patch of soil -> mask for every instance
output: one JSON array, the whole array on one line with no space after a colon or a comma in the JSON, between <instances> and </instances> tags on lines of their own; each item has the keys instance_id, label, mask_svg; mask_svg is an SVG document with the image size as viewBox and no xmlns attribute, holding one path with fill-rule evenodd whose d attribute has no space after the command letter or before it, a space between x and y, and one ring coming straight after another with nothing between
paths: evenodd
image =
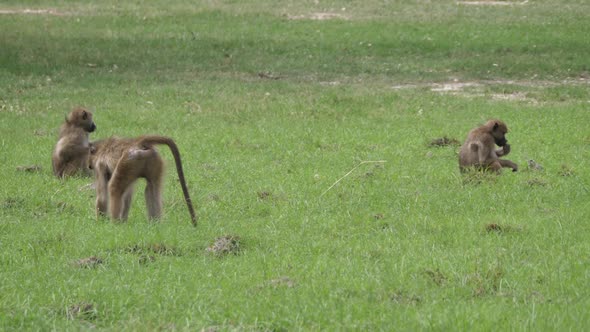
<instances>
[{"instance_id":1,"label":"patch of soil","mask_svg":"<svg viewBox=\"0 0 590 332\"><path fill-rule=\"evenodd\" d=\"M530 186L546 186L547 184L548 183L544 180L538 178L534 178L529 180L528 179L527 184Z\"/></svg>"},{"instance_id":2,"label":"patch of soil","mask_svg":"<svg viewBox=\"0 0 590 332\"><path fill-rule=\"evenodd\" d=\"M441 138L439 138L433 139L429 144L429 146L434 147L454 146L458 146L461 144L459 140L453 138L449 138L445 136Z\"/></svg>"},{"instance_id":3,"label":"patch of soil","mask_svg":"<svg viewBox=\"0 0 590 332\"><path fill-rule=\"evenodd\" d=\"M273 74L269 72L259 72L258 75L258 77L262 79L277 80L281 79L281 77Z\"/></svg>"},{"instance_id":4,"label":"patch of soil","mask_svg":"<svg viewBox=\"0 0 590 332\"><path fill-rule=\"evenodd\" d=\"M522 230L518 227L507 225L502 225L495 223L490 223L485 226L485 230L489 233L493 233L492 232L500 234L502 233L517 232L521 231Z\"/></svg>"},{"instance_id":5,"label":"patch of soil","mask_svg":"<svg viewBox=\"0 0 590 332\"><path fill-rule=\"evenodd\" d=\"M38 165L28 165L26 166L20 166L16 167L16 170L20 172L36 173L42 171L42 167Z\"/></svg>"},{"instance_id":6,"label":"patch of soil","mask_svg":"<svg viewBox=\"0 0 590 332\"><path fill-rule=\"evenodd\" d=\"M575 175L575 173L572 167L568 165L564 164L561 165L561 169L558 173L560 176L567 177Z\"/></svg>"},{"instance_id":7,"label":"patch of soil","mask_svg":"<svg viewBox=\"0 0 590 332\"><path fill-rule=\"evenodd\" d=\"M487 93L484 88L492 86L503 85L520 87L537 88L578 85L585 85L590 83L590 81L584 78L574 79L569 79L558 81L530 80L522 80L518 81L512 80L491 80L461 81L456 78L452 78L447 82L429 82L401 84L390 87L397 90L404 89L428 89L431 91L446 94L468 97L482 97L502 101L517 101L528 102L534 104L539 104L540 102L523 92L499 93Z\"/></svg>"},{"instance_id":8,"label":"patch of soil","mask_svg":"<svg viewBox=\"0 0 590 332\"><path fill-rule=\"evenodd\" d=\"M345 15L336 13L320 12L315 12L317 13L313 13L301 15L286 15L289 20L329 20L335 19L348 20L349 18Z\"/></svg>"},{"instance_id":9,"label":"patch of soil","mask_svg":"<svg viewBox=\"0 0 590 332\"><path fill-rule=\"evenodd\" d=\"M78 191L94 191L96 187L94 182L87 184L82 186L78 188Z\"/></svg>"},{"instance_id":10,"label":"patch of soil","mask_svg":"<svg viewBox=\"0 0 590 332\"><path fill-rule=\"evenodd\" d=\"M271 193L266 191L259 191L261 192L257 192L257 195L259 199L263 200L267 199L271 197Z\"/></svg>"},{"instance_id":11,"label":"patch of soil","mask_svg":"<svg viewBox=\"0 0 590 332\"><path fill-rule=\"evenodd\" d=\"M0 15L4 14L5 15L44 15L63 16L70 15L67 13L63 12L53 9L34 9L27 8L23 9L0 9Z\"/></svg>"},{"instance_id":12,"label":"patch of soil","mask_svg":"<svg viewBox=\"0 0 590 332\"><path fill-rule=\"evenodd\" d=\"M95 256L91 256L91 257L80 259L74 262L74 265L81 268L89 268L87 269L95 268L104 263L103 259L100 258Z\"/></svg>"},{"instance_id":13,"label":"patch of soil","mask_svg":"<svg viewBox=\"0 0 590 332\"><path fill-rule=\"evenodd\" d=\"M275 288L282 287L292 288L296 286L296 282L292 279L290 277L284 276L279 278L270 280L268 284L273 287Z\"/></svg>"},{"instance_id":14,"label":"patch of soil","mask_svg":"<svg viewBox=\"0 0 590 332\"><path fill-rule=\"evenodd\" d=\"M457 4L461 5L465 5L486 6L500 6L519 5L523 5L529 2L526 0L521 2L505 1L483 0L481 1L457 1Z\"/></svg>"},{"instance_id":15,"label":"patch of soil","mask_svg":"<svg viewBox=\"0 0 590 332\"><path fill-rule=\"evenodd\" d=\"M486 225L486 231L490 232L494 231L498 232L502 231L502 227L500 225L493 223Z\"/></svg>"},{"instance_id":16,"label":"patch of soil","mask_svg":"<svg viewBox=\"0 0 590 332\"><path fill-rule=\"evenodd\" d=\"M420 303L421 303L421 297L414 295L407 294L406 292L402 291L397 291L391 295L390 298L392 301L398 304L405 305L416 305Z\"/></svg>"},{"instance_id":17,"label":"patch of soil","mask_svg":"<svg viewBox=\"0 0 590 332\"><path fill-rule=\"evenodd\" d=\"M168 246L164 244L158 243L151 244L138 244L125 248L123 252L141 255L145 255L154 254L165 256L182 256L182 252L177 248Z\"/></svg>"},{"instance_id":18,"label":"patch of soil","mask_svg":"<svg viewBox=\"0 0 590 332\"><path fill-rule=\"evenodd\" d=\"M140 265L146 265L149 263L151 263L155 262L156 259L155 256L151 255L145 255L141 254L138 260L138 261Z\"/></svg>"},{"instance_id":19,"label":"patch of soil","mask_svg":"<svg viewBox=\"0 0 590 332\"><path fill-rule=\"evenodd\" d=\"M530 100L526 95L525 93L519 92L512 92L514 93L498 94L492 94L490 95L492 99L496 100L515 101L525 101Z\"/></svg>"},{"instance_id":20,"label":"patch of soil","mask_svg":"<svg viewBox=\"0 0 590 332\"><path fill-rule=\"evenodd\" d=\"M468 283L473 286L473 291L472 295L475 297L480 297L488 295L499 295L500 287L501 282L504 276L504 270L500 267L496 266L491 268L485 273L481 273L478 271L468 276L467 279Z\"/></svg>"},{"instance_id":21,"label":"patch of soil","mask_svg":"<svg viewBox=\"0 0 590 332\"><path fill-rule=\"evenodd\" d=\"M211 253L219 257L229 254L233 254L238 255L241 249L240 237L231 235L227 235L217 238L212 245L207 248L206 251Z\"/></svg>"},{"instance_id":22,"label":"patch of soil","mask_svg":"<svg viewBox=\"0 0 590 332\"><path fill-rule=\"evenodd\" d=\"M444 284L447 280L446 276L439 270L437 269L435 270L428 270L424 271L425 275L427 275L436 285L440 286Z\"/></svg>"},{"instance_id":23,"label":"patch of soil","mask_svg":"<svg viewBox=\"0 0 590 332\"><path fill-rule=\"evenodd\" d=\"M34 137L35 136L46 136L48 135L46 131L38 129L33 132Z\"/></svg>"},{"instance_id":24,"label":"patch of soil","mask_svg":"<svg viewBox=\"0 0 590 332\"><path fill-rule=\"evenodd\" d=\"M97 319L97 311L92 303L81 303L70 306L67 310L66 314L69 320L73 320L75 319L91 321Z\"/></svg>"},{"instance_id":25,"label":"patch of soil","mask_svg":"<svg viewBox=\"0 0 590 332\"><path fill-rule=\"evenodd\" d=\"M57 211L62 212L71 212L74 210L73 206L65 202L62 201L55 204Z\"/></svg>"},{"instance_id":26,"label":"patch of soil","mask_svg":"<svg viewBox=\"0 0 590 332\"><path fill-rule=\"evenodd\" d=\"M0 203L0 208L5 209L11 209L18 208L23 205L24 205L24 199L20 198L9 197Z\"/></svg>"},{"instance_id":27,"label":"patch of soil","mask_svg":"<svg viewBox=\"0 0 590 332\"><path fill-rule=\"evenodd\" d=\"M529 170L540 171L544 170L544 167L533 160L531 159L527 161L527 165Z\"/></svg>"},{"instance_id":28,"label":"patch of soil","mask_svg":"<svg viewBox=\"0 0 590 332\"><path fill-rule=\"evenodd\" d=\"M430 89L431 91L436 92L450 92L463 91L465 88L470 87L477 87L482 85L480 83L472 82L463 82L453 81L455 82L438 83L434 83Z\"/></svg>"}]
</instances>

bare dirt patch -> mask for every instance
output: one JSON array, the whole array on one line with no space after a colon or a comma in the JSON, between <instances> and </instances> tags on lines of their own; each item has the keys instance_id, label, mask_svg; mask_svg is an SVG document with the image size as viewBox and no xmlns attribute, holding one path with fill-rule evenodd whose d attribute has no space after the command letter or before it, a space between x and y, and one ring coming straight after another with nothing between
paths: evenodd
<instances>
[{"instance_id":1,"label":"bare dirt patch","mask_svg":"<svg viewBox=\"0 0 590 332\"><path fill-rule=\"evenodd\" d=\"M80 259L74 262L74 265L80 268L86 268L90 269L95 268L102 264L104 260L100 258L95 256L91 256L91 257Z\"/></svg>"},{"instance_id":2,"label":"bare dirt patch","mask_svg":"<svg viewBox=\"0 0 590 332\"><path fill-rule=\"evenodd\" d=\"M206 249L209 252L219 257L224 256L228 254L232 254L236 255L240 252L241 248L240 237L231 235L226 235L216 239L213 244Z\"/></svg>"},{"instance_id":3,"label":"bare dirt patch","mask_svg":"<svg viewBox=\"0 0 590 332\"><path fill-rule=\"evenodd\" d=\"M159 243L153 243L149 244L137 244L123 249L124 252L134 254L140 255L140 256L153 254L165 256L182 256L182 252L178 249L172 246L169 246L165 244Z\"/></svg>"},{"instance_id":4,"label":"bare dirt patch","mask_svg":"<svg viewBox=\"0 0 590 332\"><path fill-rule=\"evenodd\" d=\"M296 282L288 276L284 276L279 278L270 280L267 284L274 288L284 287L288 288L292 288L296 286Z\"/></svg>"},{"instance_id":5,"label":"bare dirt patch","mask_svg":"<svg viewBox=\"0 0 590 332\"><path fill-rule=\"evenodd\" d=\"M535 94L519 91L509 91L511 90L532 89L541 89L564 86L584 86L590 84L590 80L581 77L579 78L572 78L559 81L533 80L489 80L461 81L460 79L454 78L447 82L426 82L399 84L390 87L395 90L418 89L426 89L436 93L445 94L469 98L487 98L498 101L510 101L523 102L537 105L543 102L531 97ZM506 92L495 92L489 91L495 88L507 86Z\"/></svg>"},{"instance_id":6,"label":"bare dirt patch","mask_svg":"<svg viewBox=\"0 0 590 332\"><path fill-rule=\"evenodd\" d=\"M457 146L461 145L460 141L454 138L449 138L445 136L441 138L439 138L433 139L429 144L429 146L434 147Z\"/></svg>"},{"instance_id":7,"label":"bare dirt patch","mask_svg":"<svg viewBox=\"0 0 590 332\"><path fill-rule=\"evenodd\" d=\"M291 15L287 14L286 17L290 20L330 20L334 19L347 20L349 19L349 17L345 15L337 13L321 12L317 12L315 13L306 14L300 15Z\"/></svg>"},{"instance_id":8,"label":"bare dirt patch","mask_svg":"<svg viewBox=\"0 0 590 332\"><path fill-rule=\"evenodd\" d=\"M518 101L525 101L531 99L527 97L525 93L521 92L513 92L515 93L499 94L490 94L490 97L495 100Z\"/></svg>"},{"instance_id":9,"label":"bare dirt patch","mask_svg":"<svg viewBox=\"0 0 590 332\"><path fill-rule=\"evenodd\" d=\"M542 165L538 163L534 160L533 159L529 159L527 162L528 169L532 171L543 171L544 169L544 167Z\"/></svg>"},{"instance_id":10,"label":"bare dirt patch","mask_svg":"<svg viewBox=\"0 0 590 332\"><path fill-rule=\"evenodd\" d=\"M40 172L42 171L42 167L38 165L26 165L22 166L18 166L16 169L17 171L22 172L35 173Z\"/></svg>"},{"instance_id":11,"label":"bare dirt patch","mask_svg":"<svg viewBox=\"0 0 590 332\"><path fill-rule=\"evenodd\" d=\"M504 233L521 232L522 230L521 228L517 226L507 225L503 225L495 223L490 223L485 226L485 229L487 233L495 233L500 234Z\"/></svg>"},{"instance_id":12,"label":"bare dirt patch","mask_svg":"<svg viewBox=\"0 0 590 332\"><path fill-rule=\"evenodd\" d=\"M81 303L70 306L67 311L66 315L71 321L76 319L90 321L97 319L97 311L94 305L90 303Z\"/></svg>"},{"instance_id":13,"label":"bare dirt patch","mask_svg":"<svg viewBox=\"0 0 590 332\"><path fill-rule=\"evenodd\" d=\"M438 269L434 270L425 270L424 273L427 276L438 286L442 286L447 281L447 277Z\"/></svg>"},{"instance_id":14,"label":"bare dirt patch","mask_svg":"<svg viewBox=\"0 0 590 332\"><path fill-rule=\"evenodd\" d=\"M507 1L498 1L488 0L484 0L482 1L457 1L458 6L459 5L465 5L486 6L505 6L520 5L524 5L528 3L528 0L523 1L519 2Z\"/></svg>"},{"instance_id":15,"label":"bare dirt patch","mask_svg":"<svg viewBox=\"0 0 590 332\"><path fill-rule=\"evenodd\" d=\"M395 90L425 88L431 90L429 91L444 93L462 93L468 90L473 90L478 91L485 87L500 85L517 86L533 88L541 88L562 86L575 85L581 85L590 84L590 80L584 78L574 79L568 79L560 81L530 80L487 80L465 81L455 78L454 78L447 82L430 82L410 83L394 85L391 88ZM498 96L503 96L506 94L498 94Z\"/></svg>"},{"instance_id":16,"label":"bare dirt patch","mask_svg":"<svg viewBox=\"0 0 590 332\"><path fill-rule=\"evenodd\" d=\"M560 176L567 177L575 175L575 170L570 166L566 164L562 164L561 167L560 171L558 173Z\"/></svg>"},{"instance_id":17,"label":"bare dirt patch","mask_svg":"<svg viewBox=\"0 0 590 332\"><path fill-rule=\"evenodd\" d=\"M23 198L18 197L9 197L0 202L0 209L15 209L24 207L25 201Z\"/></svg>"},{"instance_id":18,"label":"bare dirt patch","mask_svg":"<svg viewBox=\"0 0 590 332\"><path fill-rule=\"evenodd\" d=\"M66 16L71 14L65 12L59 11L55 9L35 9L26 8L22 9L0 9L0 15L43 15L62 16Z\"/></svg>"},{"instance_id":19,"label":"bare dirt patch","mask_svg":"<svg viewBox=\"0 0 590 332\"><path fill-rule=\"evenodd\" d=\"M530 186L532 187L537 186L546 186L547 184L548 183L544 180L539 178L535 178L528 180L526 183Z\"/></svg>"},{"instance_id":20,"label":"bare dirt patch","mask_svg":"<svg viewBox=\"0 0 590 332\"><path fill-rule=\"evenodd\" d=\"M431 91L436 92L451 92L462 91L469 87L477 87L481 86L481 84L476 82L447 82L445 83L433 83L431 88L430 89Z\"/></svg>"},{"instance_id":21,"label":"bare dirt patch","mask_svg":"<svg viewBox=\"0 0 590 332\"><path fill-rule=\"evenodd\" d=\"M404 305L410 305L412 306L420 304L422 301L421 297L417 295L413 294L409 294L406 292L402 290L398 290L389 296L391 301L397 304Z\"/></svg>"},{"instance_id":22,"label":"bare dirt patch","mask_svg":"<svg viewBox=\"0 0 590 332\"><path fill-rule=\"evenodd\" d=\"M273 74L274 73L268 72L259 72L258 75L259 78L264 79L273 80L277 80L281 79L281 76Z\"/></svg>"}]
</instances>

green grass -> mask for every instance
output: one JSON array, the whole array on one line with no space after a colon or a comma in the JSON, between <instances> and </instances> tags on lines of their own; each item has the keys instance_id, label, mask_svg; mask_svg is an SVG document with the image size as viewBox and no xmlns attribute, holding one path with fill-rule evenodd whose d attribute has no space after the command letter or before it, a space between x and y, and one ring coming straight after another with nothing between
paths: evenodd
<instances>
[{"instance_id":1,"label":"green grass","mask_svg":"<svg viewBox=\"0 0 590 332\"><path fill-rule=\"evenodd\" d=\"M50 8L61 15L0 14L0 161L4 170L0 177L0 330L349 330L586 330L590 324L589 273L590 99L588 45L590 6L584 1L529 1L526 5L492 6L459 5L454 1L353 2L345 1L254 1L120 3L103 1L97 4L62 1L4 2L0 9ZM162 221L147 222L140 182L127 224L117 224L94 218L94 192L79 189L91 179L56 180L51 173L50 156L60 124L68 110L80 104L93 108L98 129L91 138L159 133L173 137L181 150L188 184L200 218L198 228L192 228L168 150L160 149L168 164ZM518 163L522 171L498 176L464 177L458 172L457 146L431 147L430 141L444 136L462 141L469 129L492 117L507 121L512 151L508 158ZM240 254L217 257L206 250L218 236L239 236ZM338 13L347 19L316 20L291 18L319 12ZM79 267L77 261L94 255L103 261L93 268ZM455 91L432 91L448 82L472 84ZM41 165L42 171L31 173L16 170L25 165ZM529 158L544 166L543 172L526 169Z\"/></svg>"}]
</instances>

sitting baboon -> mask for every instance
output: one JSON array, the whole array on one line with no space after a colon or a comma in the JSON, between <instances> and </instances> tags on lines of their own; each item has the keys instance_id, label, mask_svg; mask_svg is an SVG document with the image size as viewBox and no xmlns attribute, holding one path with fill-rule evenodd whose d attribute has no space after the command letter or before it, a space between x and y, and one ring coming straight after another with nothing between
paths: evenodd
<instances>
[{"instance_id":1,"label":"sitting baboon","mask_svg":"<svg viewBox=\"0 0 590 332\"><path fill-rule=\"evenodd\" d=\"M517 171L518 167L515 163L509 160L498 159L499 157L507 155L510 151L510 146L507 142L505 136L508 131L506 124L499 120L490 120L485 124L471 130L461 148L459 156L459 164L461 172L465 172L469 168L481 169L486 170L490 169L499 173L502 167L512 168L513 171ZM503 148L495 150L495 145Z\"/></svg>"},{"instance_id":2,"label":"sitting baboon","mask_svg":"<svg viewBox=\"0 0 590 332\"><path fill-rule=\"evenodd\" d=\"M66 117L65 121L60 128L59 138L52 155L52 164L54 175L61 178L78 174L87 175L91 174L88 163L90 151L89 142L89 133L93 132L96 128L91 112L83 108L76 108Z\"/></svg>"},{"instance_id":3,"label":"sitting baboon","mask_svg":"<svg viewBox=\"0 0 590 332\"><path fill-rule=\"evenodd\" d=\"M147 182L145 190L145 197L149 219L161 218L162 208L161 194L162 190L162 178L164 170L164 162L153 145L164 144L170 148L174 158L179 179L189 211L193 225L196 226L197 220L186 184L179 152L175 143L171 138L160 136L143 136L136 138L121 138L113 137L91 143L90 166L94 169L96 176L96 210L98 216L108 214L111 218L119 220L127 220L133 192L134 182L139 178L145 178Z\"/></svg>"}]
</instances>

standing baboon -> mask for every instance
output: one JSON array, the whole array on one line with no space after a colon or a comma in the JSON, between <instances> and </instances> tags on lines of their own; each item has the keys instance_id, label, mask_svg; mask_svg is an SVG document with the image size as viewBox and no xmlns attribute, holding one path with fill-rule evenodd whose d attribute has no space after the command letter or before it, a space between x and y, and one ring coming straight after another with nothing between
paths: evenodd
<instances>
[{"instance_id":1,"label":"standing baboon","mask_svg":"<svg viewBox=\"0 0 590 332\"><path fill-rule=\"evenodd\" d=\"M507 155L510 151L510 146L507 142L505 136L508 131L506 124L499 120L490 120L482 126L472 129L469 133L464 143L461 148L459 156L459 162L460 170L463 172L470 168L482 169L486 170L491 169L496 172L500 172L502 167L512 168L513 171L517 171L518 167L515 163L509 160L498 159L499 157ZM496 150L495 145L503 148Z\"/></svg>"},{"instance_id":2,"label":"standing baboon","mask_svg":"<svg viewBox=\"0 0 590 332\"><path fill-rule=\"evenodd\" d=\"M163 144L168 146L173 154L179 179L189 211L193 225L196 226L197 220L186 184L179 152L175 143L171 138L159 136L143 136L136 138L121 138L113 137L91 143L90 166L94 169L96 176L96 210L98 216L108 214L111 218L119 220L127 220L133 192L134 182L139 178L145 178L147 182L145 190L145 197L149 219L160 218L162 211L162 202L161 198L164 163L154 145Z\"/></svg>"},{"instance_id":3,"label":"standing baboon","mask_svg":"<svg viewBox=\"0 0 590 332\"><path fill-rule=\"evenodd\" d=\"M52 164L54 175L61 178L77 174L90 175L91 173L88 163L90 150L89 143L89 133L93 132L96 128L91 112L83 108L76 108L66 117L65 121L60 128L59 138L52 155Z\"/></svg>"}]
</instances>

